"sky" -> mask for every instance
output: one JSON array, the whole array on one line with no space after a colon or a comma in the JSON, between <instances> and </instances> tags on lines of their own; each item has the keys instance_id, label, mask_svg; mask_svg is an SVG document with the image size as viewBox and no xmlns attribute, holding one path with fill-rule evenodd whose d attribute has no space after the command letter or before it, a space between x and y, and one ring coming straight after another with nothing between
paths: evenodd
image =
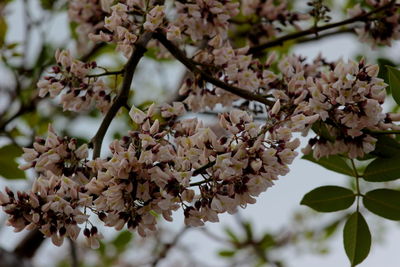
<instances>
[{"instance_id":1,"label":"sky","mask_svg":"<svg viewBox=\"0 0 400 267\"><path fill-rule=\"evenodd\" d=\"M294 222L291 222L293 211L300 209L307 210L307 207L300 207L299 202L304 194L319 186L326 185L346 185L349 178L324 169L314 164L298 158L294 161L289 174L283 177L271 188L257 198L257 203L248 206L240 212L241 216L252 223L256 232L261 234L266 230L279 230L284 226ZM373 51L367 46L357 46L354 37L344 36L345 35L328 38L314 43L301 44L293 52L313 59L321 52L328 60L347 59L351 58L356 54L368 53L368 57L373 57L378 53ZM299 253L293 250L284 251L283 256L290 267L322 266L326 267L349 266L348 260L343 249L342 232L343 225L341 225L338 232L330 242L331 254L322 256L306 253ZM365 267L399 267L400 256L398 252L400 236L400 224L393 222L385 222L386 230L383 243L373 242L370 254L366 260L358 266ZM182 245L191 249L201 262L206 262L211 266L226 266L225 262L218 258L216 251L224 246L209 239L198 231L188 231L182 240ZM64 253L65 248L56 248L48 241L40 250L36 260L38 266L49 266L47 259ZM207 223L207 229L219 236L223 236L223 230L227 225L237 230L237 223L233 215L221 215L219 223ZM0 231L0 246L11 249L25 233L12 233L11 229L2 227ZM23 33L18 20L21 15L20 10L20 1L16 1L10 23L11 27L11 39L18 40ZM50 39L56 35L55 42L65 42L67 35L63 36L63 30L67 28L65 24L66 16L60 16L52 26L49 32ZM374 222L370 226L373 238L377 239L381 230L380 225L374 223L381 221L374 215L367 215L367 221ZM165 225L175 231L181 230L183 223L183 216L178 211L174 222ZM75 126L77 131L83 132L89 135L95 131L98 124L92 122L90 127ZM395 59L400 59L400 46L396 43L388 53ZM169 68L171 72L165 77L174 77L174 72L178 74L182 69L177 63ZM146 71L157 66L151 65L141 67ZM162 266L171 266L171 261L167 260ZM324 215L321 220L330 220L329 215ZM25 183L21 181L16 187L24 187ZM5 182L0 179L2 189Z\"/></svg>"}]
</instances>

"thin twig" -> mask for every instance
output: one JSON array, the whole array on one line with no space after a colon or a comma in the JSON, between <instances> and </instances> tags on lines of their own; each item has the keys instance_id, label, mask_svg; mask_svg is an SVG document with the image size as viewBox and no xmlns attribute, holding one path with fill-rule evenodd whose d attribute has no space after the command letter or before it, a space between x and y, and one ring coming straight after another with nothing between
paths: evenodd
<instances>
[{"instance_id":1,"label":"thin twig","mask_svg":"<svg viewBox=\"0 0 400 267\"><path fill-rule=\"evenodd\" d=\"M163 44L164 47L178 60L184 65L192 72L198 74L206 81L214 85L231 93L241 97L245 99L259 102L269 106L272 106L275 102L268 100L263 96L258 94L253 93L244 89L234 86L228 84L212 76L201 69L197 67L197 63L187 57L182 51L166 38L164 34L159 31L155 33L154 37Z\"/></svg>"},{"instance_id":2,"label":"thin twig","mask_svg":"<svg viewBox=\"0 0 400 267\"><path fill-rule=\"evenodd\" d=\"M189 226L185 226L174 238L170 243L168 243L164 244L163 248L158 255L153 261L151 265L151 266L155 267L162 259L166 258L166 257L171 249L172 248L177 244L179 240L183 235L189 228Z\"/></svg>"},{"instance_id":3,"label":"thin twig","mask_svg":"<svg viewBox=\"0 0 400 267\"><path fill-rule=\"evenodd\" d=\"M93 159L99 157L101 152L101 146L105 135L112 121L117 113L121 107L125 106L127 102L132 81L135 70L140 60L143 56L146 51L146 46L152 36L152 33L146 31L139 39L135 44L135 48L132 54L124 68L124 78L122 86L119 93L104 118L97 132L93 138L92 137L91 143L93 146Z\"/></svg>"},{"instance_id":4,"label":"thin twig","mask_svg":"<svg viewBox=\"0 0 400 267\"><path fill-rule=\"evenodd\" d=\"M118 75L123 74L124 72L124 70L120 70L118 71L107 71L97 74L87 75L87 77L92 78L105 76Z\"/></svg>"},{"instance_id":5,"label":"thin twig","mask_svg":"<svg viewBox=\"0 0 400 267\"><path fill-rule=\"evenodd\" d=\"M385 135L396 134L400 134L400 130L367 130L369 129L363 131L368 134L379 135Z\"/></svg>"},{"instance_id":6,"label":"thin twig","mask_svg":"<svg viewBox=\"0 0 400 267\"><path fill-rule=\"evenodd\" d=\"M293 33L286 35L260 45L254 46L249 49L248 54L254 54L260 52L265 49L276 46L282 45L284 42L302 37L320 32L326 30L342 26L356 22L361 21L368 19L372 15L378 13L386 9L391 7L396 2L393 0L388 3L367 13L361 14L357 16L341 21L334 23L323 25L325 26L315 27L313 26L306 30Z\"/></svg>"}]
</instances>

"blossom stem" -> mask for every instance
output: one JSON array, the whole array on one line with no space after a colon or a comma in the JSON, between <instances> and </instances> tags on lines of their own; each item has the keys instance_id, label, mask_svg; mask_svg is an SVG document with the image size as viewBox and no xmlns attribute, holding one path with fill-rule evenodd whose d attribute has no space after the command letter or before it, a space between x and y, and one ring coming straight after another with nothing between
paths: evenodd
<instances>
[{"instance_id":1,"label":"blossom stem","mask_svg":"<svg viewBox=\"0 0 400 267\"><path fill-rule=\"evenodd\" d=\"M209 168L215 165L216 161L211 161L201 167L197 169L193 172L193 176L194 176L198 175L202 173Z\"/></svg>"},{"instance_id":2,"label":"blossom stem","mask_svg":"<svg viewBox=\"0 0 400 267\"><path fill-rule=\"evenodd\" d=\"M388 8L392 7L396 0L393 0L388 3L367 13L361 14L357 16L340 21L335 23L327 24L323 26L315 27L313 26L306 30L292 33L262 44L254 46L249 49L248 54L255 54L267 48L278 46L282 45L284 42L302 37L320 32L326 30L342 26L356 22L361 21L368 19L372 15L378 13Z\"/></svg>"},{"instance_id":3,"label":"blossom stem","mask_svg":"<svg viewBox=\"0 0 400 267\"><path fill-rule=\"evenodd\" d=\"M105 76L118 75L124 74L124 70L120 70L118 71L106 71L102 73L97 74L87 75L87 77L92 78Z\"/></svg>"},{"instance_id":4,"label":"blossom stem","mask_svg":"<svg viewBox=\"0 0 400 267\"><path fill-rule=\"evenodd\" d=\"M129 93L135 70L140 60L143 56L146 51L146 46L152 36L152 33L146 31L139 39L135 44L135 48L132 54L124 68L124 78L122 86L120 91L118 95L105 116L98 130L95 135L90 142L93 147L93 159L99 157L101 152L101 146L105 135L112 121L117 113L121 107L125 106L128 100Z\"/></svg>"},{"instance_id":5,"label":"blossom stem","mask_svg":"<svg viewBox=\"0 0 400 267\"><path fill-rule=\"evenodd\" d=\"M159 31L154 34L155 38L162 43L165 48L178 60L184 65L192 72L198 74L206 81L214 85L231 93L241 97L248 100L255 101L259 102L272 107L275 102L267 99L263 96L259 94L255 94L251 92L241 88L234 86L228 84L214 77L203 70L197 67L197 63L190 59L176 46L166 38L164 34Z\"/></svg>"},{"instance_id":6,"label":"blossom stem","mask_svg":"<svg viewBox=\"0 0 400 267\"><path fill-rule=\"evenodd\" d=\"M400 130L367 130L366 133L379 135L394 134L400 134Z\"/></svg>"}]
</instances>

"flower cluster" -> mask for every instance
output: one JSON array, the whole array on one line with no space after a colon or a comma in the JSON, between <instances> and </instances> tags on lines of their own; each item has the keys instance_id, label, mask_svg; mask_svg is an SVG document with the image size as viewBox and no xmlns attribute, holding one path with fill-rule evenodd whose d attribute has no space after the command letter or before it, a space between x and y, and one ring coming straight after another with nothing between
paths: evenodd
<instances>
[{"instance_id":1,"label":"flower cluster","mask_svg":"<svg viewBox=\"0 0 400 267\"><path fill-rule=\"evenodd\" d=\"M75 30L78 36L78 40L80 44L86 47L88 39L88 35L97 32L104 27L104 17L106 14L99 2L104 2L106 1L90 0L70 0L68 6L68 14L71 21L76 22L77 26Z\"/></svg>"},{"instance_id":2,"label":"flower cluster","mask_svg":"<svg viewBox=\"0 0 400 267\"><path fill-rule=\"evenodd\" d=\"M321 124L314 129L318 136L311 139L308 146L303 152L307 153L313 148L315 158L336 154L343 154L352 158L361 157L374 150L376 139L367 133L371 130L378 130L395 129L396 125L389 123L386 119L387 115L383 113L381 105L384 101L386 84L378 76L378 65L366 65L363 60L358 63L351 61L347 63L340 61L336 62L333 70L325 71L320 71L318 75L307 77L302 69L288 68L290 61L283 61L280 66L282 73L290 77L286 93L279 96L281 102L296 107L292 114L298 116L318 114Z\"/></svg>"},{"instance_id":3,"label":"flower cluster","mask_svg":"<svg viewBox=\"0 0 400 267\"><path fill-rule=\"evenodd\" d=\"M89 72L97 67L96 62L85 63L73 58L68 50L58 51L56 53L56 60L58 65L52 67L52 76L45 76L44 79L40 80L37 85L39 89L39 97L45 97L48 95L52 98L54 98L61 94L61 102L64 110L79 111L88 109L93 103L103 113L107 111L111 104L111 92L108 88L103 80L97 77L92 77L88 76Z\"/></svg>"},{"instance_id":4,"label":"flower cluster","mask_svg":"<svg viewBox=\"0 0 400 267\"><path fill-rule=\"evenodd\" d=\"M79 224L87 223L89 216L84 213L82 207L90 207L93 198L86 193L87 191L83 185L88 182L86 170L86 159L88 155L87 145L83 145L77 148L77 142L75 139L63 138L58 137L50 125L48 137L44 139L37 138L32 148L24 148L24 152L23 157L27 163L19 167L22 169L34 168L40 175L32 185L32 189L28 192L18 192L16 197L11 190L7 189L5 194L0 192L0 202L4 210L9 216L8 224L15 228L15 231L38 229L47 237L51 237L54 244L59 245L63 243L64 237L68 237L74 240L78 237L80 230ZM98 242L91 238L92 247L98 247Z\"/></svg>"},{"instance_id":5,"label":"flower cluster","mask_svg":"<svg viewBox=\"0 0 400 267\"><path fill-rule=\"evenodd\" d=\"M228 20L239 13L239 4L236 2L228 0L221 1L213 0L209 1L203 0L198 0L194 1L190 1L183 3L176 1L175 3L177 16L175 20L170 23L183 30L182 33L190 37L194 42L201 40L211 38L217 35L222 35L225 39L227 36L227 32L229 25Z\"/></svg>"},{"instance_id":6,"label":"flower cluster","mask_svg":"<svg viewBox=\"0 0 400 267\"><path fill-rule=\"evenodd\" d=\"M218 222L218 214L226 212L233 213L239 207L255 202L255 197L272 185L274 180L288 172L288 166L297 154L294 150L299 146L298 139L292 140L290 130L283 125L266 125L262 127L253 122L252 118L246 111L236 110L220 115L220 126L226 131L225 135L219 137L209 128L195 118L176 121L177 117L182 115L185 110L182 103L177 102L172 105L151 106L146 113L134 107L130 112L131 119L138 125L137 131L132 131L120 140L115 140L110 146L112 156L107 159L98 159L87 161L87 145L76 148L76 140L57 137L50 126L47 140L37 140L32 149L25 149L23 157L28 163L20 167L24 169L31 167L41 173L29 193L18 193L17 199L10 190L0 195L1 205L10 216L9 223L18 230L38 228L47 236L51 236L56 245L61 245L64 235L76 239L82 224L90 223L87 210L94 212L106 226L114 227L118 230L125 226L131 229L136 229L143 237L148 232L156 229L156 215L160 214L168 221L172 220L172 212L180 208L184 210L187 225L198 226L207 221ZM97 244L95 240L100 236L96 228L89 229L85 226L84 234L95 248ZM161 116L162 120L153 118ZM199 190L193 190L197 186Z\"/></svg>"},{"instance_id":7,"label":"flower cluster","mask_svg":"<svg viewBox=\"0 0 400 267\"><path fill-rule=\"evenodd\" d=\"M396 6L392 3L392 7L388 8L381 12L375 15L373 19L365 20L364 25L361 27L356 28L356 32L362 42L367 42L371 43L374 47L377 45L385 45L390 46L392 41L400 39L400 16ZM386 0L381 1L373 0L366 1L368 6L375 9L389 4L394 1ZM348 11L351 16L363 15L368 12L359 5L361 4L358 4Z\"/></svg>"},{"instance_id":8,"label":"flower cluster","mask_svg":"<svg viewBox=\"0 0 400 267\"><path fill-rule=\"evenodd\" d=\"M102 8L112 15L105 17L104 22L104 29L100 30L98 34L90 34L89 37L92 41L97 42L112 42L117 44L116 51L120 51L128 58L132 52L134 42L136 42L140 24L136 21L134 16L132 17L127 13L135 11L133 4L127 5L119 3L110 7L110 2L105 8L104 4Z\"/></svg>"},{"instance_id":9,"label":"flower cluster","mask_svg":"<svg viewBox=\"0 0 400 267\"><path fill-rule=\"evenodd\" d=\"M251 44L257 45L278 36L283 27L290 25L299 30L300 28L299 22L311 18L308 14L289 10L287 1L277 1L269 0L265 1L255 0L248 0L244 1L241 1L241 12L244 16L244 19L239 22L237 26L233 26L234 30L240 32L240 22L245 22L254 25L249 31L242 33L247 36Z\"/></svg>"}]
</instances>

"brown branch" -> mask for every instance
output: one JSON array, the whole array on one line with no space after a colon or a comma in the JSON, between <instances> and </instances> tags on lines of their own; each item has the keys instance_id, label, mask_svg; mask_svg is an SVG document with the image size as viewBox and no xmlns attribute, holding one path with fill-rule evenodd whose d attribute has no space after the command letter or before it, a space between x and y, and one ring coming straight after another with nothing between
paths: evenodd
<instances>
[{"instance_id":1,"label":"brown branch","mask_svg":"<svg viewBox=\"0 0 400 267\"><path fill-rule=\"evenodd\" d=\"M75 241L71 240L73 239L68 238L70 245L71 264L71 267L79 267L79 263L78 258L77 249Z\"/></svg>"},{"instance_id":2,"label":"brown branch","mask_svg":"<svg viewBox=\"0 0 400 267\"><path fill-rule=\"evenodd\" d=\"M165 48L178 60L184 65L192 72L198 74L206 81L214 85L231 93L241 97L245 99L259 102L269 106L273 106L274 102L266 99L263 95L256 94L241 88L234 86L228 84L212 76L206 72L201 69L197 67L197 63L187 57L182 51L166 38L164 34L158 31L154 35L155 38L162 43Z\"/></svg>"},{"instance_id":3,"label":"brown branch","mask_svg":"<svg viewBox=\"0 0 400 267\"><path fill-rule=\"evenodd\" d=\"M334 23L323 25L325 26L315 27L313 26L306 30L289 34L278 38L260 45L254 46L249 49L248 54L255 54L267 48L281 45L286 41L295 39L320 32L326 30L342 26L356 22L361 21L367 20L371 15L378 13L388 8L392 7L396 0L392 0L387 4L375 9L371 11L345 20Z\"/></svg>"},{"instance_id":4,"label":"brown branch","mask_svg":"<svg viewBox=\"0 0 400 267\"><path fill-rule=\"evenodd\" d=\"M91 143L93 146L93 159L99 157L101 152L101 146L105 135L112 121L117 113L121 107L125 106L127 102L132 81L135 70L139 62L143 55L146 51L146 46L152 36L152 33L146 31L139 39L135 44L134 50L132 54L124 68L124 78L122 86L119 93L116 98L112 105L105 116L97 132L93 138L92 137Z\"/></svg>"},{"instance_id":5,"label":"brown branch","mask_svg":"<svg viewBox=\"0 0 400 267\"><path fill-rule=\"evenodd\" d=\"M160 261L165 258L171 249L172 248L177 244L179 240L183 235L189 228L190 227L186 226L174 237L174 239L169 243L164 244L163 248L158 255L157 258L156 257L150 265L154 267L157 266Z\"/></svg>"},{"instance_id":6,"label":"brown branch","mask_svg":"<svg viewBox=\"0 0 400 267\"><path fill-rule=\"evenodd\" d=\"M321 40L325 38L343 34L353 34L354 36L355 32L350 28L344 28L342 29L337 30L339 31L335 31L324 33L314 37L307 37L299 39L296 43L296 44L300 44L309 42Z\"/></svg>"},{"instance_id":7,"label":"brown branch","mask_svg":"<svg viewBox=\"0 0 400 267\"><path fill-rule=\"evenodd\" d=\"M44 240L44 237L42 233L38 230L35 230L31 231L26 235L22 241L20 241L16 248L15 248L13 252L19 257L24 258L32 258L35 254L35 253L40 246Z\"/></svg>"}]
</instances>

